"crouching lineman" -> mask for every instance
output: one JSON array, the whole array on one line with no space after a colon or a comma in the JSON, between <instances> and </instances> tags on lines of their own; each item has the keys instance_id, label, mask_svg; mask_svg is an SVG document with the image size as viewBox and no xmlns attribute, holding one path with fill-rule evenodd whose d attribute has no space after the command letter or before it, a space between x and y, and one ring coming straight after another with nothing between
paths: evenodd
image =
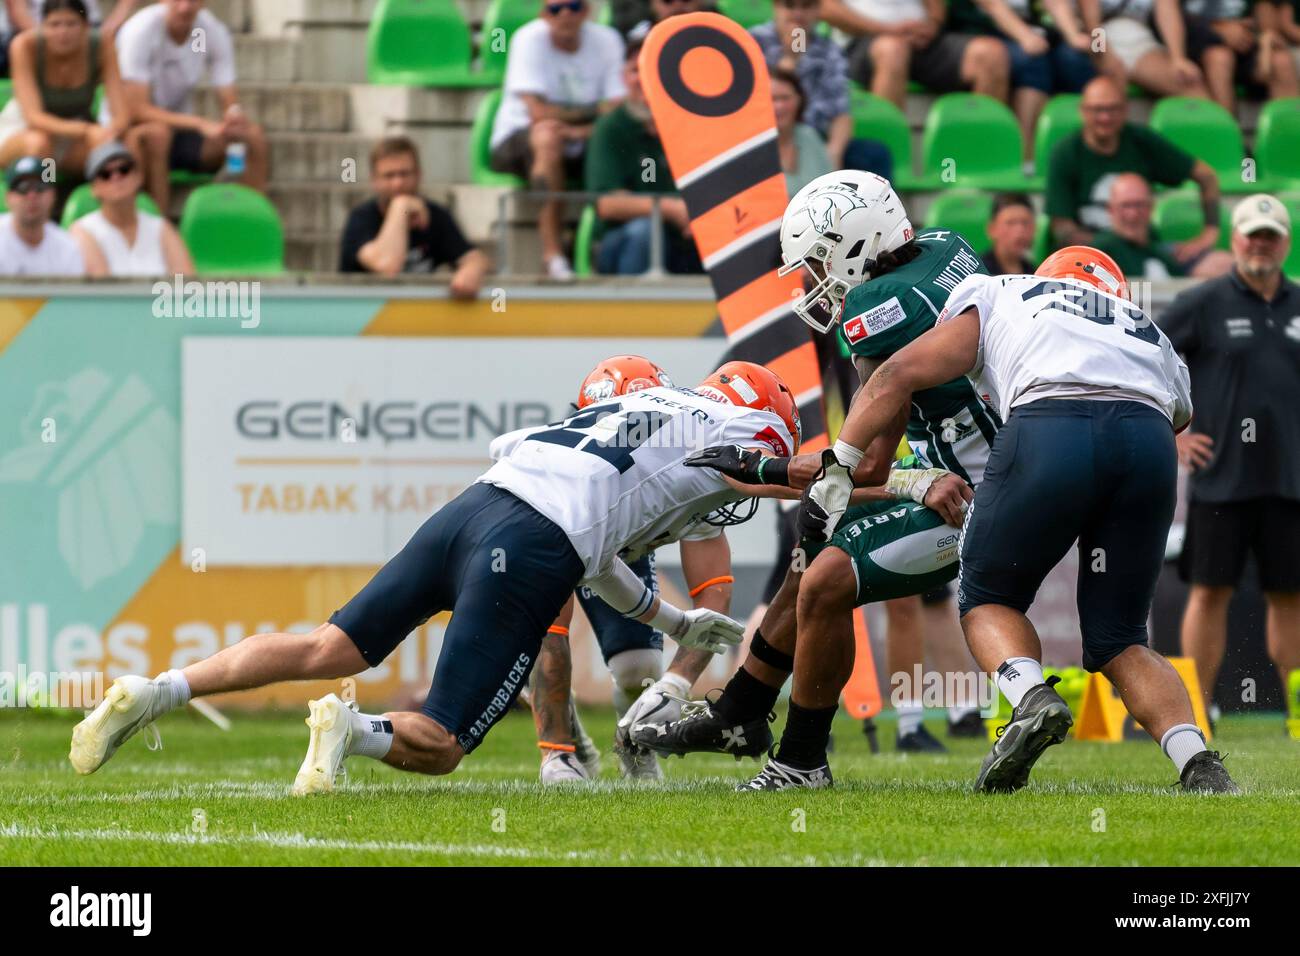
<instances>
[{"instance_id":1,"label":"crouching lineman","mask_svg":"<svg viewBox=\"0 0 1300 956\"><path fill-rule=\"evenodd\" d=\"M1005 419L964 525L957 596L969 650L1014 706L1012 718L980 768L975 787L986 792L1013 791L1026 785L1032 766L1047 747L1063 741L1073 721L1068 706L1042 674L1040 639L1025 613L1045 577L1076 541L1080 555L1077 592L1085 668L1101 672L1114 684L1130 714L1160 743L1187 791L1239 792L1217 753L1207 750L1186 690L1169 662L1148 648L1146 627L1175 504L1177 458L1174 437L1192 418L1188 371L1168 340L1141 309L1126 300L1125 277L1112 259L1092 247L1074 246L1053 253L1032 276L969 277L956 286L934 328L884 363L853 402L835 448L822 454L826 472L806 488L799 517L808 536L825 538L849 500L855 462L920 390L967 374ZM804 590L798 609L799 636L792 700L804 708L830 706L849 674L854 640L839 621L821 616L814 591Z\"/></svg>"},{"instance_id":2,"label":"crouching lineman","mask_svg":"<svg viewBox=\"0 0 1300 956\"><path fill-rule=\"evenodd\" d=\"M576 598L591 625L613 684L613 705L619 718L649 685L664 695L672 716L678 715L675 709L713 657L709 651L680 646L666 674L663 667L663 634L648 624L622 616L585 585L578 588ZM546 635L530 684L532 708L543 757L539 775L543 785L581 783L597 775L600 755L583 728L571 695L571 659L568 636L575 601L570 601ZM683 575L695 607L728 613L732 583L730 550L723 528L732 521L728 513L711 515L681 538L680 550ZM581 383L574 413L599 402L650 388L673 385L665 369L638 355L620 355L601 360ZM623 734L613 744L623 778L640 781L663 779L655 753L629 744ZM657 593L655 554L651 552L626 562L650 590ZM491 444L493 461L515 442L514 435L504 434Z\"/></svg>"},{"instance_id":3,"label":"crouching lineman","mask_svg":"<svg viewBox=\"0 0 1300 956\"><path fill-rule=\"evenodd\" d=\"M711 470L685 467L684 458L704 445L730 443L781 455L796 452L800 439L797 406L786 384L761 365L730 362L694 390L657 387L595 404L562 422L514 433L515 444L476 483L428 519L402 550L346 605L310 634L258 634L182 670L170 670L152 680L132 675L116 680L98 707L73 730L70 761L79 773L93 773L135 732L194 697L255 688L279 681L342 678L379 665L416 626L441 610L453 611L426 703L420 712L363 715L332 694L310 704L308 751L293 787L294 794L330 791L347 755L365 755L399 768L429 774L449 774L510 707L532 669L546 631L580 583L588 586L612 607L667 634L684 647L714 652L740 642L741 624L707 607L684 611L661 601L617 555L642 553L690 534L711 513L756 494Z\"/></svg>"}]
</instances>

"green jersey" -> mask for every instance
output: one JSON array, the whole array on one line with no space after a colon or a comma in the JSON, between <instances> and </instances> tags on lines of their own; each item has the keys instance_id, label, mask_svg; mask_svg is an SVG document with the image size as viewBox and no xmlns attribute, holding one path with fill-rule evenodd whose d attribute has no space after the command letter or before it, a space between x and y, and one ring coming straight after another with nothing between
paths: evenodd
<instances>
[{"instance_id":1,"label":"green jersey","mask_svg":"<svg viewBox=\"0 0 1300 956\"><path fill-rule=\"evenodd\" d=\"M959 234L950 230L928 229L914 237L921 255L894 270L853 288L846 296L839 334L853 354L875 359L887 358L933 327L955 285L971 274L988 274L979 257ZM906 440L925 467L943 468L956 473L973 485L981 480L990 447L1001 424L995 412L980 398L966 377L913 394Z\"/></svg>"}]
</instances>

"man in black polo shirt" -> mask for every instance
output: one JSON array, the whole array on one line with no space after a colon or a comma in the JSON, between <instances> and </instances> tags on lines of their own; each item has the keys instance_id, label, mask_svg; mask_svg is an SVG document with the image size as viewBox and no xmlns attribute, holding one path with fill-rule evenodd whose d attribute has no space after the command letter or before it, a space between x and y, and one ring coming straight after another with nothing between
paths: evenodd
<instances>
[{"instance_id":1,"label":"man in black polo shirt","mask_svg":"<svg viewBox=\"0 0 1300 956\"><path fill-rule=\"evenodd\" d=\"M1242 199L1233 213L1233 271L1178 295L1160 323L1190 367L1195 418L1178 440L1180 459L1192 469L1187 535L1179 571L1192 586L1182 626L1182 651L1195 659L1208 705L1225 650L1228 605L1250 551L1254 553L1267 603L1267 649L1286 686L1287 674L1300 664L1300 289L1280 272L1290 247L1290 221L1286 208L1274 197L1261 194Z\"/></svg>"},{"instance_id":2,"label":"man in black polo shirt","mask_svg":"<svg viewBox=\"0 0 1300 956\"><path fill-rule=\"evenodd\" d=\"M339 271L346 273L368 272L391 277L402 273L430 273L445 263L454 266L448 290L455 298L476 298L488 268L488 259L466 240L449 211L419 195L420 169L417 147L408 137L396 136L381 140L371 152L371 181L376 195L350 211L341 242Z\"/></svg>"}]
</instances>

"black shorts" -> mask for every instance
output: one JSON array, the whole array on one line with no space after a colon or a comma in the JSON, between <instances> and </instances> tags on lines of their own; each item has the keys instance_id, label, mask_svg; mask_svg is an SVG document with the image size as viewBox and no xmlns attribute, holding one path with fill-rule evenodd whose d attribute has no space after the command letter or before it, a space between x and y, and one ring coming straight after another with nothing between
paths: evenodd
<instances>
[{"instance_id":1,"label":"black shorts","mask_svg":"<svg viewBox=\"0 0 1300 956\"><path fill-rule=\"evenodd\" d=\"M663 634L646 623L625 617L583 586L578 590L578 599L594 631L603 659L607 665L614 656L626 651L648 649L663 650ZM658 594L658 585L653 551L634 562L630 562L629 566L653 593Z\"/></svg>"},{"instance_id":2,"label":"black shorts","mask_svg":"<svg viewBox=\"0 0 1300 956\"><path fill-rule=\"evenodd\" d=\"M191 172L212 172L220 168L220 164L209 163L205 165L202 159L203 135L196 130L180 129L174 131L169 156L169 169Z\"/></svg>"},{"instance_id":3,"label":"black shorts","mask_svg":"<svg viewBox=\"0 0 1300 956\"><path fill-rule=\"evenodd\" d=\"M511 174L528 181L532 175L533 153L530 141L530 128L526 127L514 132L491 150L489 161L490 168L497 172ZM570 156L566 154L564 160L566 178L571 181L582 179L584 171L584 155Z\"/></svg>"},{"instance_id":4,"label":"black shorts","mask_svg":"<svg viewBox=\"0 0 1300 956\"><path fill-rule=\"evenodd\" d=\"M1261 590L1268 592L1286 592L1300 590L1300 502L1279 498L1261 498L1238 502L1218 503L1191 501L1188 508L1186 536L1179 562L1179 575L1187 583L1206 586L1235 587L1239 584L1248 553L1254 554L1259 573Z\"/></svg>"},{"instance_id":5,"label":"black shorts","mask_svg":"<svg viewBox=\"0 0 1300 956\"><path fill-rule=\"evenodd\" d=\"M355 597L329 619L350 637L370 666L379 665L411 631L437 612L453 610L423 712L451 733L467 753L479 744L492 725L508 710L529 675L548 627L553 623L584 574L583 565L561 528L509 492L485 483L476 483L433 515Z\"/></svg>"},{"instance_id":6,"label":"black shorts","mask_svg":"<svg viewBox=\"0 0 1300 956\"><path fill-rule=\"evenodd\" d=\"M1094 672L1131 645L1147 644L1147 621L1175 507L1177 455L1170 421L1155 409L1133 401L1044 399L1016 408L995 441L962 534L958 598L961 615L983 604L1004 605L1023 612L1029 608L1041 583L1077 540L1079 555L1077 602L1082 634L1084 667Z\"/></svg>"},{"instance_id":7,"label":"black shorts","mask_svg":"<svg viewBox=\"0 0 1300 956\"><path fill-rule=\"evenodd\" d=\"M912 50L910 65L910 78L929 89L942 92L959 91L970 87L961 77L961 65L967 46L977 36L957 33L941 33L930 45L920 50ZM864 37L851 44L847 51L849 62L849 76L863 87L870 87L874 73L874 65L870 53L871 37Z\"/></svg>"},{"instance_id":8,"label":"black shorts","mask_svg":"<svg viewBox=\"0 0 1300 956\"><path fill-rule=\"evenodd\" d=\"M1199 64L1204 54L1211 46L1228 46L1208 18L1198 15L1184 13L1185 33L1185 45L1188 58ZM1258 81L1256 74L1261 48L1258 41L1244 54L1233 51L1235 60L1233 80L1235 84L1244 87L1251 98L1266 98L1267 86Z\"/></svg>"}]
</instances>

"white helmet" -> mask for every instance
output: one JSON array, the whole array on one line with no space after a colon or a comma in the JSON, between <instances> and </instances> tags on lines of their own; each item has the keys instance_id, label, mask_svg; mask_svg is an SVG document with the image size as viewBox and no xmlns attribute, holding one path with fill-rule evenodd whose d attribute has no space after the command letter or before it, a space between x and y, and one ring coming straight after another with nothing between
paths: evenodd
<instances>
[{"instance_id":1,"label":"white helmet","mask_svg":"<svg viewBox=\"0 0 1300 956\"><path fill-rule=\"evenodd\" d=\"M818 177L802 188L789 202L783 218L780 235L783 264L778 274L784 276L807 266L817 283L793 305L798 317L820 332L829 332L838 320L848 291L865 280L881 253L895 250L913 238L914 232L902 203L887 180L875 174L856 170L843 170ZM829 320L821 321L809 312L815 305L825 312Z\"/></svg>"}]
</instances>

